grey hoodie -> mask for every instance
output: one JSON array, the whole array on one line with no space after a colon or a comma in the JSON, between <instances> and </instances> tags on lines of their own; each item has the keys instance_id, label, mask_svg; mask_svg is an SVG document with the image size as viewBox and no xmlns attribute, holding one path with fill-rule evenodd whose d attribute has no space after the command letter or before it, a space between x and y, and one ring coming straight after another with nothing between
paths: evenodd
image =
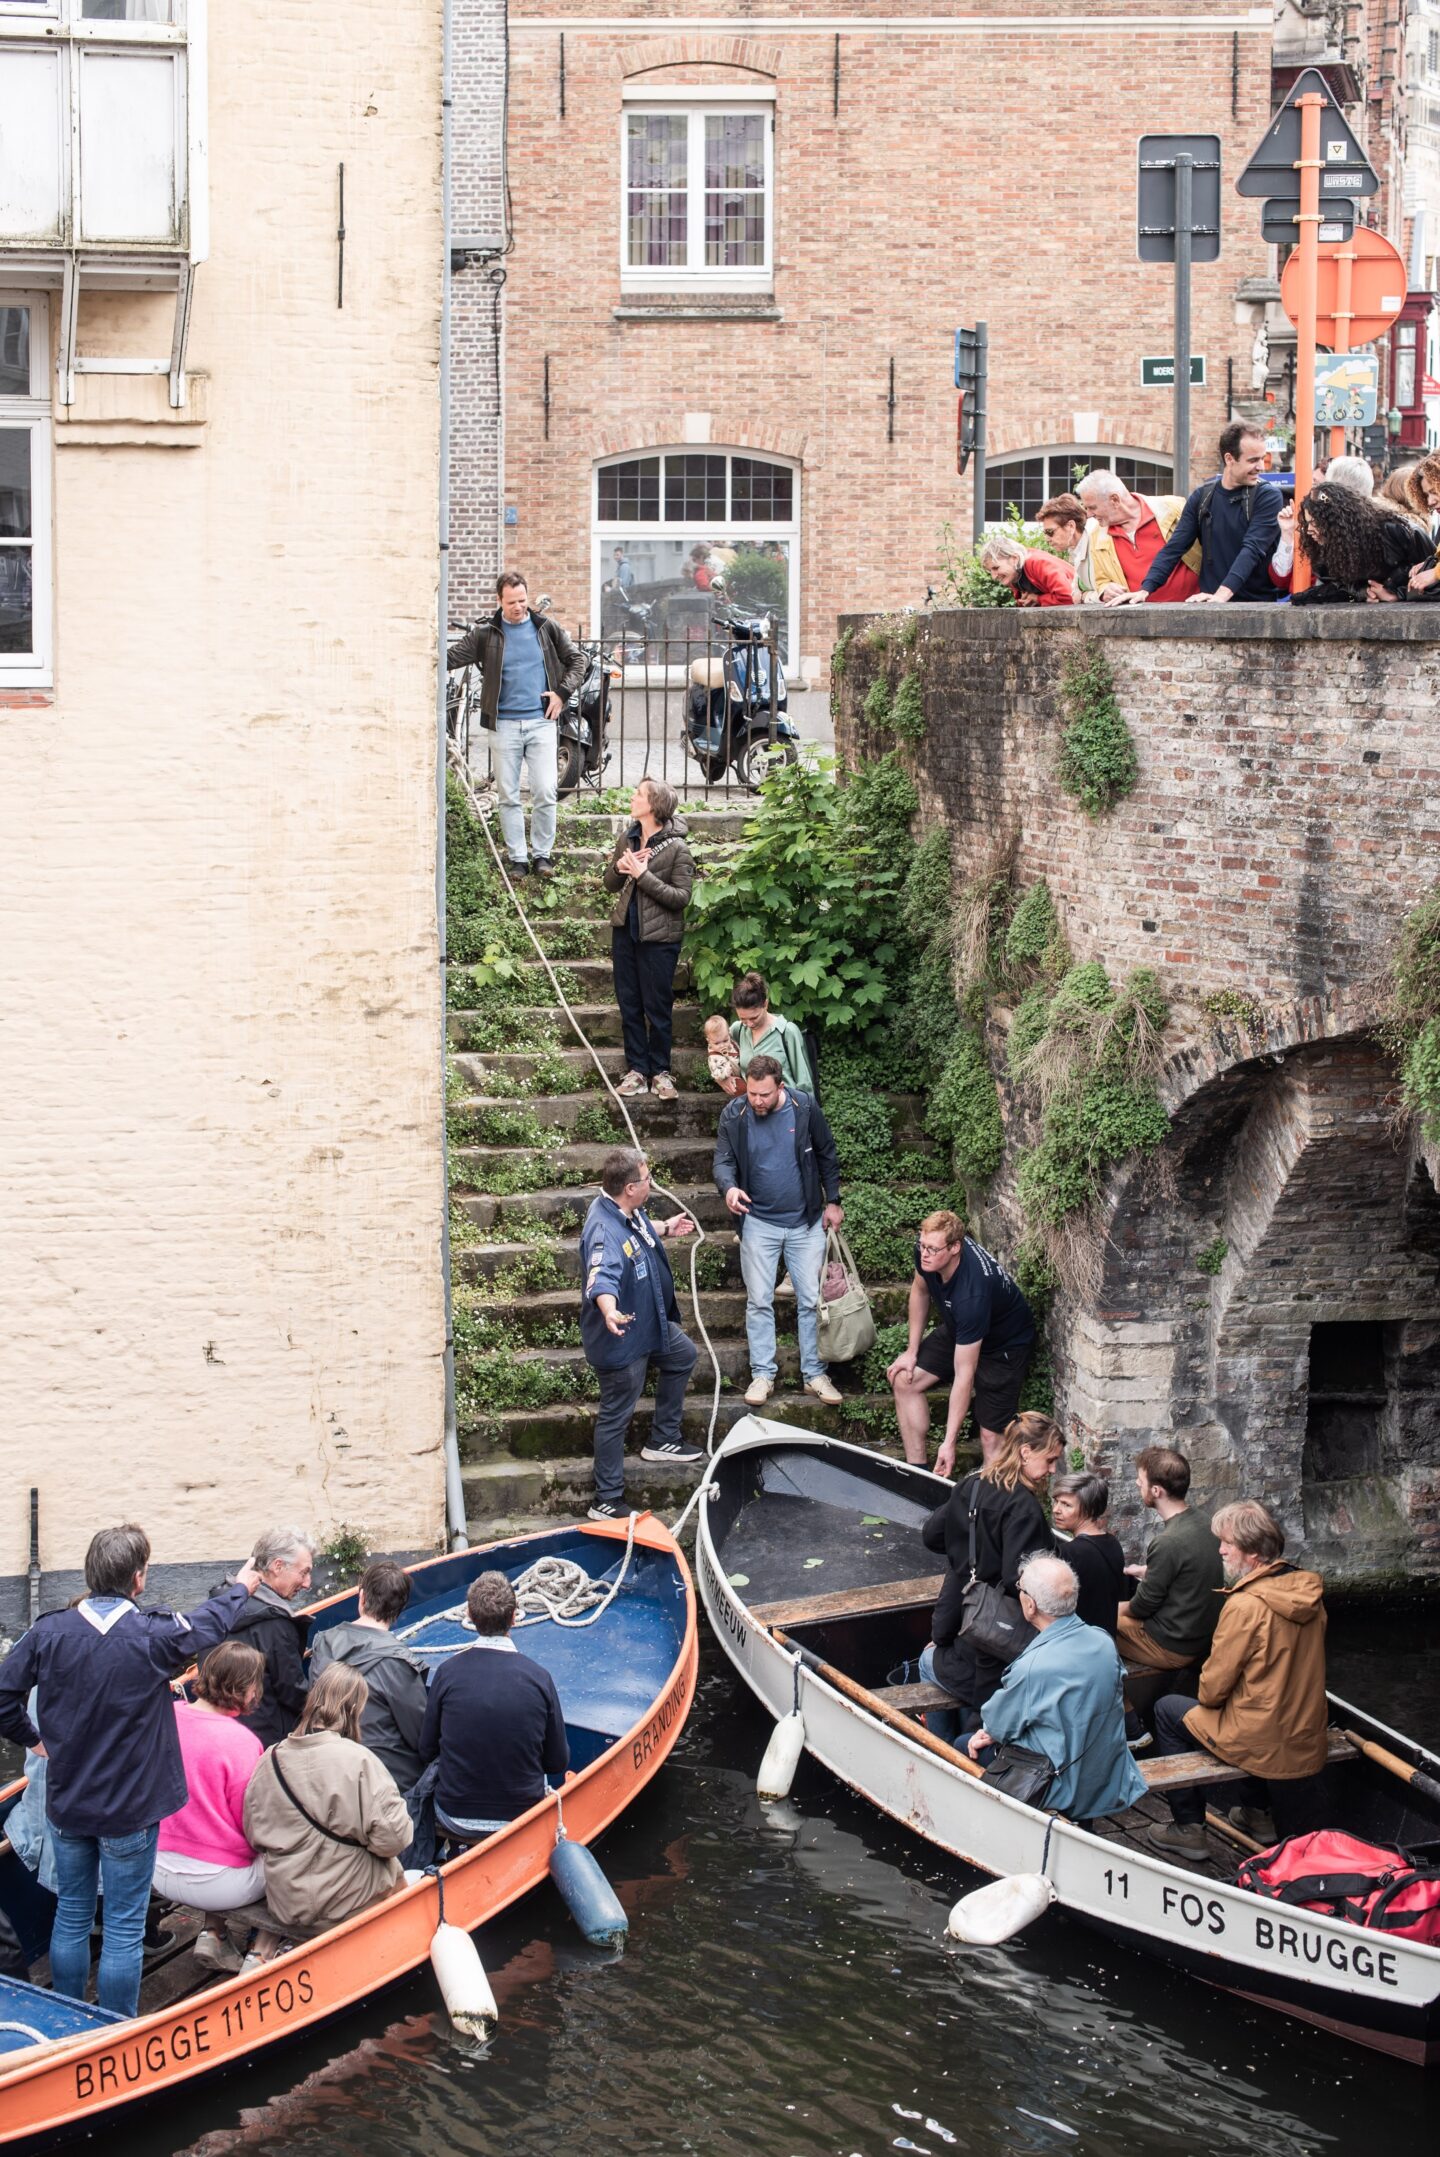
<instances>
[{"instance_id":1,"label":"grey hoodie","mask_svg":"<svg viewBox=\"0 0 1440 2157\"><path fill-rule=\"evenodd\" d=\"M350 1621L316 1633L310 1650L311 1683L330 1662L341 1662L363 1674L369 1687L369 1697L360 1723L363 1744L387 1767L402 1795L410 1790L423 1770L417 1747L428 1701L424 1673L388 1631Z\"/></svg>"}]
</instances>

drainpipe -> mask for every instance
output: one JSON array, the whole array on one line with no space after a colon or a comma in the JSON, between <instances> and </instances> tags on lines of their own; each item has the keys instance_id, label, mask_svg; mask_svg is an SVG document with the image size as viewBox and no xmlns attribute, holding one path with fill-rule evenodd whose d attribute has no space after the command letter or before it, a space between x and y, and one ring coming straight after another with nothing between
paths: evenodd
<instances>
[{"instance_id":1,"label":"drainpipe","mask_svg":"<svg viewBox=\"0 0 1440 2157\"><path fill-rule=\"evenodd\" d=\"M441 993L442 1172L441 1241L440 1249L444 1307L444 1446L446 1523L449 1548L462 1550L469 1542L459 1453L456 1405L449 1201L448 1135L446 1113L448 1044L447 1021L447 862L446 858L447 674L445 663L449 616L449 502L452 178L452 0L442 0L442 293L439 378L440 398L438 520L438 645L436 699L436 904Z\"/></svg>"}]
</instances>

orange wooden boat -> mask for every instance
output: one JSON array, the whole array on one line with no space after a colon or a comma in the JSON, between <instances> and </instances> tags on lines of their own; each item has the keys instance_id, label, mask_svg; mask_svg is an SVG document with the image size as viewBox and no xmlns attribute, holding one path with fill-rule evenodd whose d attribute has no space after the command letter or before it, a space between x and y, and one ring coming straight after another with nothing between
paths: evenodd
<instances>
[{"instance_id":1,"label":"orange wooden boat","mask_svg":"<svg viewBox=\"0 0 1440 2157\"><path fill-rule=\"evenodd\" d=\"M624 1572L620 1589L596 1623L576 1630L546 1620L525 1628L519 1644L555 1675L574 1763L563 1788L443 1868L445 1919L470 1932L547 1878L563 1805L563 1834L587 1845L621 1814L663 1765L679 1737L694 1696L697 1665L696 1601L686 1560L662 1522L641 1514L628 1551L626 1523L573 1525L410 1567L414 1590L402 1630L409 1636L431 1613L444 1638L442 1612L460 1602L476 1573L496 1567L515 1578L542 1555L574 1559L602 1585ZM218 1980L197 1968L188 1987L173 1955L163 1970L168 2004L152 2005L159 1980L142 1985L141 2014L0 2053L0 2147L92 2131L105 2115L221 2071L344 2012L427 1963L440 1914L440 1889L427 1877L252 1973ZM28 1945L34 1941L38 1889L12 1852L0 1859L0 1901ZM355 1615L351 1593L314 1606L312 1631ZM24 1787L21 1782L0 1796L0 1824ZM59 1995L34 1991L32 2000L63 2011ZM456 1638L427 1655L462 1650L463 1633Z\"/></svg>"}]
</instances>

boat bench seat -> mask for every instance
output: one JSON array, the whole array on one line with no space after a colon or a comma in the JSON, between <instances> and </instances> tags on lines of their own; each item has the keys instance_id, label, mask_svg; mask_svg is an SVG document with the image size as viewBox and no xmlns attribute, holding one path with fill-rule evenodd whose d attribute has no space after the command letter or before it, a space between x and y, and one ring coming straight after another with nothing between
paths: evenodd
<instances>
[{"instance_id":1,"label":"boat bench seat","mask_svg":"<svg viewBox=\"0 0 1440 2157\"><path fill-rule=\"evenodd\" d=\"M1209 1753L1199 1750L1146 1760L1139 1760L1137 1764L1150 1790L1162 1794L1181 1788L1186 1788L1231 1781L1245 1777L1248 1771L1225 1763ZM1331 1728L1328 1734L1327 1760L1332 1762L1355 1758L1354 1749L1342 1732Z\"/></svg>"},{"instance_id":2,"label":"boat bench seat","mask_svg":"<svg viewBox=\"0 0 1440 2157\"><path fill-rule=\"evenodd\" d=\"M945 1581L944 1572L930 1576L838 1590L754 1605L751 1613L759 1624L779 1628L913 1608L933 1609Z\"/></svg>"},{"instance_id":3,"label":"boat bench seat","mask_svg":"<svg viewBox=\"0 0 1440 2157\"><path fill-rule=\"evenodd\" d=\"M961 1703L937 1683L917 1682L907 1684L869 1688L878 1699L903 1712L914 1714L931 1709L958 1709Z\"/></svg>"}]
</instances>

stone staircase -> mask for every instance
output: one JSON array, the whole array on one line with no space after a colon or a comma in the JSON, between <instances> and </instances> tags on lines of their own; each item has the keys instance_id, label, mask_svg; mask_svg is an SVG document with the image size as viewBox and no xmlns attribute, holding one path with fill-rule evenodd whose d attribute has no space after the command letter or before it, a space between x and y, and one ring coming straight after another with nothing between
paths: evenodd
<instances>
[{"instance_id":1,"label":"stone staircase","mask_svg":"<svg viewBox=\"0 0 1440 2157\"><path fill-rule=\"evenodd\" d=\"M459 1435L470 1532L477 1540L584 1511L593 1496L592 1441L597 1387L579 1346L579 1227L609 1149L629 1139L588 1053L579 1045L537 960L510 984L519 1000L454 1006L449 1013L452 1227ZM722 1434L746 1412L742 1396L749 1377L737 1235L709 1173L721 1100L706 1067L699 1010L682 960L675 1005L676 1102L641 1097L627 1104L656 1173L710 1233L696 1260L703 1312L723 1374L716 1431ZM575 810L562 811L553 887L521 886L521 898L611 1079L624 1071L618 1014L610 994L608 907L598 874L624 818ZM869 1392L860 1365L831 1372L847 1399L830 1409L801 1390L793 1295L786 1281L776 1299L781 1375L766 1415L895 1451L897 1444L890 1394L872 1368ZM668 1511L693 1489L697 1470L668 1470L638 1460L652 1409L649 1387L632 1424L626 1484L632 1502ZM696 858L712 862L739 841L744 817L731 811L686 812ZM703 1346L686 1406L685 1434L704 1444L715 1382ZM698 1343L690 1275L692 1241L670 1245L683 1323ZM897 1140L924 1149L918 1097L891 1097ZM908 1282L869 1285L879 1324L903 1318ZM661 1218L675 1209L659 1198L652 1209Z\"/></svg>"}]
</instances>

